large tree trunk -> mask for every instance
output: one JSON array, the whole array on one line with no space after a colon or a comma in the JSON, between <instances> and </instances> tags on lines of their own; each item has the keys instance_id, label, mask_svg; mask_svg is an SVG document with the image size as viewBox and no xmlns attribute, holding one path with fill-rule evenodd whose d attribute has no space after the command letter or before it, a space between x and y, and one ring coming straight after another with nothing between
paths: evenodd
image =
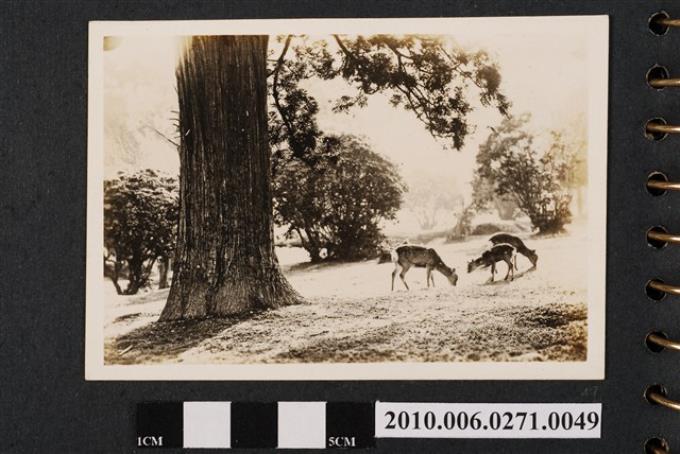
<instances>
[{"instance_id":1,"label":"large tree trunk","mask_svg":"<svg viewBox=\"0 0 680 454\"><path fill-rule=\"evenodd\" d=\"M270 156L267 129L266 36L212 36L208 37L193 37L178 67L177 77L180 117L180 210L177 247L173 265L173 276L168 300L159 320L222 316L297 303L302 299L291 287L281 272L274 252Z\"/></svg>"}]
</instances>

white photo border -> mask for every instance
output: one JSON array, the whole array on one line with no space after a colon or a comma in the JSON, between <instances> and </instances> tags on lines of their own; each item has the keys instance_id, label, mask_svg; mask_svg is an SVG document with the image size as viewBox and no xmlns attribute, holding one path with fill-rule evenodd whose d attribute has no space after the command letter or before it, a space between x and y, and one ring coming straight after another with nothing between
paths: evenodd
<instances>
[{"instance_id":1,"label":"white photo border","mask_svg":"<svg viewBox=\"0 0 680 454\"><path fill-rule=\"evenodd\" d=\"M537 17L358 19L216 20L202 21L96 21L89 24L87 243L85 374L87 380L400 380L599 380L605 378L606 224L607 208L607 141L609 26L609 16L543 16ZM588 222L590 245L588 253L588 335L587 360L582 362L540 362L320 363L186 365L182 364L134 365L105 365L104 358L103 264L101 258L103 243L103 178L104 172L103 79L103 40L105 36L144 35L188 36L193 35L314 34L437 34L450 35L452 29L469 37L475 34L498 33L552 33L556 23L567 23L588 39Z\"/></svg>"}]
</instances>

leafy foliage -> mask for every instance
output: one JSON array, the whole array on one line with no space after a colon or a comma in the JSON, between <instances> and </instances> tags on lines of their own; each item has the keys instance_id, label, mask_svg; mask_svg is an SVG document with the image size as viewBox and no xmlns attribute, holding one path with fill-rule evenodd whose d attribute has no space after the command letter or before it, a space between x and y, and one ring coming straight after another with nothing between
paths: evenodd
<instances>
[{"instance_id":1,"label":"leafy foliage","mask_svg":"<svg viewBox=\"0 0 680 454\"><path fill-rule=\"evenodd\" d=\"M288 233L299 235L313 262L321 260L321 249L326 249L328 259L347 260L374 257L378 243L383 239L379 227L379 222L384 219L393 219L400 206L404 186L394 165L371 150L367 144L353 136L342 135L325 137L320 147L320 152L325 158L312 167L299 160L282 158L274 179L275 222L288 226Z\"/></svg>"},{"instance_id":2,"label":"leafy foliage","mask_svg":"<svg viewBox=\"0 0 680 454\"><path fill-rule=\"evenodd\" d=\"M163 176L150 169L146 169L132 174L120 174L118 178L104 181L104 226L105 264L110 266L109 275L119 294L135 294L141 288L147 285L152 268L157 259L168 260L174 247L178 214L178 188L177 179ZM127 270L128 286L122 291L118 281L125 269Z\"/></svg>"},{"instance_id":3,"label":"leafy foliage","mask_svg":"<svg viewBox=\"0 0 680 454\"><path fill-rule=\"evenodd\" d=\"M335 102L335 112L345 111L355 106L365 106L369 96L378 93L389 94L391 105L411 111L434 137L442 139L455 149L461 149L472 128L468 121L468 115L473 109L469 96L475 91L482 107L495 107L501 114L506 115L511 103L500 91L501 79L500 70L485 51L469 52L457 47L448 45L442 38L434 36L412 35L397 36L391 35L355 36L333 35L334 45L324 40L310 42L303 36L301 44L294 46L295 65L284 59L293 36L286 37L284 48L272 72L276 78L282 65L288 66L287 72L292 78L280 77L280 84L284 86L293 79L299 81L314 75L327 80L341 77L358 90L354 96L343 96ZM303 90L294 92L308 102L310 96ZM276 80L273 84L275 99L277 84Z\"/></svg>"},{"instance_id":4,"label":"leafy foliage","mask_svg":"<svg viewBox=\"0 0 680 454\"><path fill-rule=\"evenodd\" d=\"M529 217L534 227L541 233L554 233L563 230L564 225L571 221L569 186L573 176L577 154L574 149L566 145L561 134L557 132L551 133L550 142L546 149L539 151L534 136L525 129L530 119L529 115L507 118L498 128L491 133L485 143L481 145L477 158L476 185L478 189L490 183L493 189L491 193L500 196L512 196L521 210ZM478 203L483 202L485 197L483 193L477 191L476 198Z\"/></svg>"},{"instance_id":5,"label":"leafy foliage","mask_svg":"<svg viewBox=\"0 0 680 454\"><path fill-rule=\"evenodd\" d=\"M302 160L313 166L316 160L315 153L317 145L323 134L316 121L316 116L319 110L317 101L300 84L305 80L314 76L314 72L302 47L295 47L292 51L293 57L286 59L292 38L288 36L285 40L284 47L271 72L269 87L273 101L273 108L269 113L269 139L275 153L281 153L286 144L290 153L290 157Z\"/></svg>"}]
</instances>

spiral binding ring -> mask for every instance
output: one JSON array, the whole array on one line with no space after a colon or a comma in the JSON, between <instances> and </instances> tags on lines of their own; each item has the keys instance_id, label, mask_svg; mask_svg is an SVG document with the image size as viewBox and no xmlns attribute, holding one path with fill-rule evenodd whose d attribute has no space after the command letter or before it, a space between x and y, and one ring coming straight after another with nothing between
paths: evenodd
<instances>
[{"instance_id":1,"label":"spiral binding ring","mask_svg":"<svg viewBox=\"0 0 680 454\"><path fill-rule=\"evenodd\" d=\"M656 65L647 72L646 78L649 86L656 89L671 88L680 88L680 78L669 78L669 71L663 66ZM665 138L669 134L680 134L680 125L670 125L662 118L656 118L648 121L645 126L645 134L648 139L657 141ZM651 404L662 406L680 412L680 401L673 400L668 398L666 388L662 385L648 386L643 397ZM648 176L647 189L651 195L658 196L669 190L680 191L680 182L669 181L665 174L657 171ZM671 18L667 12L661 10L649 18L649 30L656 35L665 35L671 27L680 27L680 19ZM680 244L680 235L670 233L660 226L649 228L646 234L648 243L653 247L660 248L668 244ZM680 342L669 339L664 333L657 331L648 334L645 340L649 349L655 352L659 352L665 349L680 351ZM660 300L667 294L680 295L680 286L667 284L658 279L652 279L646 283L646 292L649 297L656 300ZM648 439L644 447L646 454L667 454L671 451L668 442L662 438L656 437Z\"/></svg>"},{"instance_id":2,"label":"spiral binding ring","mask_svg":"<svg viewBox=\"0 0 680 454\"><path fill-rule=\"evenodd\" d=\"M655 438L648 439L645 445L645 454L667 454L671 451L666 440L662 438Z\"/></svg>"},{"instance_id":3,"label":"spiral binding ring","mask_svg":"<svg viewBox=\"0 0 680 454\"><path fill-rule=\"evenodd\" d=\"M668 451L665 449L657 446L653 446L648 449L650 449L649 453L652 454L668 454Z\"/></svg>"},{"instance_id":4,"label":"spiral binding ring","mask_svg":"<svg viewBox=\"0 0 680 454\"><path fill-rule=\"evenodd\" d=\"M648 282L647 285L658 292L676 295L680 296L680 286L676 286L665 283L659 280L653 279Z\"/></svg>"},{"instance_id":5,"label":"spiral binding ring","mask_svg":"<svg viewBox=\"0 0 680 454\"><path fill-rule=\"evenodd\" d=\"M680 134L680 125L673 125L662 123L655 121L651 121L646 124L646 129L649 134Z\"/></svg>"},{"instance_id":6,"label":"spiral binding ring","mask_svg":"<svg viewBox=\"0 0 680 454\"><path fill-rule=\"evenodd\" d=\"M680 78L653 78L648 81L649 85L655 88L659 89L673 87L680 87Z\"/></svg>"},{"instance_id":7,"label":"spiral binding ring","mask_svg":"<svg viewBox=\"0 0 680 454\"><path fill-rule=\"evenodd\" d=\"M647 343L656 346L658 351L665 349L680 351L680 342L669 339L663 335L656 333L650 333L647 337Z\"/></svg>"},{"instance_id":8,"label":"spiral binding ring","mask_svg":"<svg viewBox=\"0 0 680 454\"><path fill-rule=\"evenodd\" d=\"M665 387L661 385L655 385L648 388L645 393L645 397L650 403L660 405L665 407L676 411L680 411L680 402L668 398Z\"/></svg>"},{"instance_id":9,"label":"spiral binding ring","mask_svg":"<svg viewBox=\"0 0 680 454\"><path fill-rule=\"evenodd\" d=\"M680 182L675 182L660 180L653 180L651 179L647 181L647 188L653 189L661 191L672 190L676 191L680 191Z\"/></svg>"},{"instance_id":10,"label":"spiral binding ring","mask_svg":"<svg viewBox=\"0 0 680 454\"><path fill-rule=\"evenodd\" d=\"M670 27L680 27L680 20L671 18L668 13L664 11L660 11L650 17L649 22L649 27L651 32L657 35L665 35Z\"/></svg>"},{"instance_id":11,"label":"spiral binding ring","mask_svg":"<svg viewBox=\"0 0 680 454\"><path fill-rule=\"evenodd\" d=\"M647 236L648 240L652 240L664 245L667 243L680 244L680 234L673 234L663 231L656 230L653 228L647 231Z\"/></svg>"},{"instance_id":12,"label":"spiral binding ring","mask_svg":"<svg viewBox=\"0 0 680 454\"><path fill-rule=\"evenodd\" d=\"M655 19L655 23L666 27L680 27L680 19L675 19L668 17L659 17L661 18Z\"/></svg>"}]
</instances>

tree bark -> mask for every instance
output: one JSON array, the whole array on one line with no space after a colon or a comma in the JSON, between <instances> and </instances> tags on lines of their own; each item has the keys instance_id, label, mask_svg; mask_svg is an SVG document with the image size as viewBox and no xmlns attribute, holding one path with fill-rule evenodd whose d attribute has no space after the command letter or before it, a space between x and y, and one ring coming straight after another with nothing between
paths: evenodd
<instances>
[{"instance_id":1,"label":"tree bark","mask_svg":"<svg viewBox=\"0 0 680 454\"><path fill-rule=\"evenodd\" d=\"M128 261L128 284L126 289L124 293L127 295L133 295L137 294L140 288L144 285L143 270L143 261L136 256L129 260Z\"/></svg>"},{"instance_id":2,"label":"tree bark","mask_svg":"<svg viewBox=\"0 0 680 454\"><path fill-rule=\"evenodd\" d=\"M267 128L267 91L266 74L267 36L207 36L193 37L177 69L177 83L180 117L180 211L176 252L173 265L173 277L167 303L160 317L161 321L212 316L223 316L297 303L302 299L281 273L274 251L270 155Z\"/></svg>"},{"instance_id":3,"label":"tree bark","mask_svg":"<svg viewBox=\"0 0 680 454\"><path fill-rule=\"evenodd\" d=\"M121 263L117 260L113 261L112 268L107 268L107 257L104 257L104 273L105 277L108 276L111 280L115 288L118 295L124 295L123 291L119 284L120 271L122 267Z\"/></svg>"}]
</instances>

